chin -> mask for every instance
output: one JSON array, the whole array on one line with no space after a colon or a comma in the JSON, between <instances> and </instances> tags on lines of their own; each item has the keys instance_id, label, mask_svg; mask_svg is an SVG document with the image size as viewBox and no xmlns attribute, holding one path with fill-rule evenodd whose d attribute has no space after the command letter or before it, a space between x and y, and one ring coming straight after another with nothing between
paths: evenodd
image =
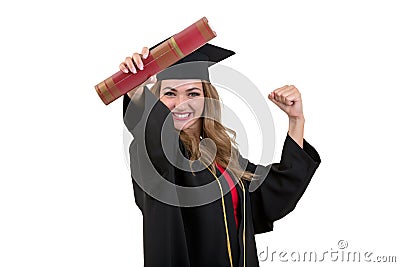
<instances>
[{"instance_id":1,"label":"chin","mask_svg":"<svg viewBox=\"0 0 400 267\"><path fill-rule=\"evenodd\" d=\"M174 124L175 129L179 131L191 130L189 129L195 124L196 120L192 120L185 123L179 123L179 122Z\"/></svg>"},{"instance_id":2,"label":"chin","mask_svg":"<svg viewBox=\"0 0 400 267\"><path fill-rule=\"evenodd\" d=\"M175 125L175 129L179 131L184 131L190 128L190 125L186 126L187 125L181 126L183 125Z\"/></svg>"}]
</instances>

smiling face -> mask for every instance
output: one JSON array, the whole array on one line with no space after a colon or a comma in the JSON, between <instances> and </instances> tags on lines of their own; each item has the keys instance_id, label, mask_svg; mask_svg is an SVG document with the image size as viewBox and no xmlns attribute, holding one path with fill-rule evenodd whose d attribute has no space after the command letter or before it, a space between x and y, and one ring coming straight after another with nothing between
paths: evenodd
<instances>
[{"instance_id":1,"label":"smiling face","mask_svg":"<svg viewBox=\"0 0 400 267\"><path fill-rule=\"evenodd\" d=\"M204 109L204 94L201 80L163 80L161 83L160 96L160 100L171 110L174 121L174 125L176 129L191 133L200 136L202 124L202 120L201 116Z\"/></svg>"}]
</instances>

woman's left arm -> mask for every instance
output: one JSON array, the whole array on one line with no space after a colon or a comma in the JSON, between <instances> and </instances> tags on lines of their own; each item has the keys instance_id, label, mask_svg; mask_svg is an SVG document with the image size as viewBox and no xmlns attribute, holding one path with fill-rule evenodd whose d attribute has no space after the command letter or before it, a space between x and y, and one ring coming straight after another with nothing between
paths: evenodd
<instances>
[{"instance_id":1,"label":"woman's left arm","mask_svg":"<svg viewBox=\"0 0 400 267\"><path fill-rule=\"evenodd\" d=\"M288 135L303 149L304 128L305 120L303 113L302 101L300 92L295 86L291 85L286 85L273 91L268 95L268 98L287 114L289 119L289 126Z\"/></svg>"},{"instance_id":2,"label":"woman's left arm","mask_svg":"<svg viewBox=\"0 0 400 267\"><path fill-rule=\"evenodd\" d=\"M273 230L273 222L285 216L295 208L298 202L305 191L321 161L319 154L306 140L303 140L304 147L302 149L296 141L287 134L283 147L280 162L266 166L253 164L239 154L239 163L243 169L256 175L251 182L245 181L249 190L254 232L255 234L267 232Z\"/></svg>"},{"instance_id":3,"label":"woman's left arm","mask_svg":"<svg viewBox=\"0 0 400 267\"><path fill-rule=\"evenodd\" d=\"M273 222L285 216L293 210L302 196L321 161L318 153L304 138L304 118L301 97L299 90L294 86L290 86L286 85L271 92L268 97L273 102L289 116L289 128L282 151L281 159L279 163L275 163L269 166L255 165L239 155L239 164L246 170L258 176L252 182L248 184L249 189L254 231L256 234L273 230Z\"/></svg>"}]
</instances>

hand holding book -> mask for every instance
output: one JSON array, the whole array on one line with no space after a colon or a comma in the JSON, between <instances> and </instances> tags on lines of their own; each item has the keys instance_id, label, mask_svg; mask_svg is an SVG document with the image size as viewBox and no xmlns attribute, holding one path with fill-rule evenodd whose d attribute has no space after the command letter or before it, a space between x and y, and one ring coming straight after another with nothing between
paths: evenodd
<instances>
[{"instance_id":1,"label":"hand holding book","mask_svg":"<svg viewBox=\"0 0 400 267\"><path fill-rule=\"evenodd\" d=\"M135 67L136 75L132 68L131 72L125 72L121 70L95 86L96 91L103 102L107 105L136 87L142 84L152 76L165 69L202 46L210 40L214 38L216 34L210 27L207 19L204 17L182 31L176 34L150 50L147 56L142 58L143 70L137 72Z\"/></svg>"}]
</instances>

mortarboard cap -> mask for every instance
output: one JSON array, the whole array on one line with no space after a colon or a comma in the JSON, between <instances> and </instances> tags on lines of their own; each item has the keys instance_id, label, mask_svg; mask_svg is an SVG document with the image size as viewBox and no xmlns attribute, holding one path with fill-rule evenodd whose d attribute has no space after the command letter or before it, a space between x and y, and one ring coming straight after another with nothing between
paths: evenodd
<instances>
[{"instance_id":1,"label":"mortarboard cap","mask_svg":"<svg viewBox=\"0 0 400 267\"><path fill-rule=\"evenodd\" d=\"M235 54L235 52L207 43L204 45L185 57L181 59L168 68L157 74L157 80L176 79L199 79L203 80L210 81L209 77L208 68L214 64L223 60Z\"/></svg>"}]
</instances>

